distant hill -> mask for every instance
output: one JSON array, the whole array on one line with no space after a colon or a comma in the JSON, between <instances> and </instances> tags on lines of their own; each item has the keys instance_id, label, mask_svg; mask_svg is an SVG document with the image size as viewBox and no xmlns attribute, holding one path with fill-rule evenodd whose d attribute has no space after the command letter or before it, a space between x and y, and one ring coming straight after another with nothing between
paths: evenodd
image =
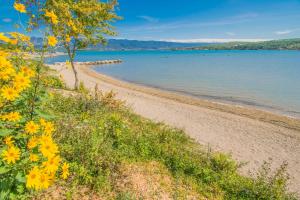
<instances>
[{"instance_id":1,"label":"distant hill","mask_svg":"<svg viewBox=\"0 0 300 200\"><path fill-rule=\"evenodd\" d=\"M300 37L295 39L289 39L275 40L259 42L238 42L216 43L180 43L176 42L154 41L141 41L137 40L115 39L109 39L107 45L100 44L95 46L91 46L87 49L96 50L108 51L115 50L156 50L162 49L183 50L300 50ZM36 37L32 37L31 40L37 48L41 47L43 42L42 38Z\"/></svg>"},{"instance_id":2,"label":"distant hill","mask_svg":"<svg viewBox=\"0 0 300 200\"><path fill-rule=\"evenodd\" d=\"M89 47L89 49L106 50L150 50L165 49L180 48L197 47L205 45L207 45L207 43L179 43L175 42L155 41L141 41L137 40L117 39L109 39L107 45L104 46L101 44L95 46Z\"/></svg>"},{"instance_id":3,"label":"distant hill","mask_svg":"<svg viewBox=\"0 0 300 200\"><path fill-rule=\"evenodd\" d=\"M259 42L231 42L219 44L203 45L197 47L177 48L174 49L178 50L300 50L300 38L296 38L298 39L291 39L275 40Z\"/></svg>"},{"instance_id":4,"label":"distant hill","mask_svg":"<svg viewBox=\"0 0 300 200\"><path fill-rule=\"evenodd\" d=\"M106 51L111 50L154 50L165 49L182 48L186 48L197 47L205 45L208 45L208 43L179 43L175 42L155 41L141 41L137 40L117 39L110 39L107 41L107 45L104 45L100 44L95 46L91 46L87 49L96 50L102 50ZM32 41L37 47L41 47L42 42L42 38L34 37L32 37Z\"/></svg>"}]
</instances>

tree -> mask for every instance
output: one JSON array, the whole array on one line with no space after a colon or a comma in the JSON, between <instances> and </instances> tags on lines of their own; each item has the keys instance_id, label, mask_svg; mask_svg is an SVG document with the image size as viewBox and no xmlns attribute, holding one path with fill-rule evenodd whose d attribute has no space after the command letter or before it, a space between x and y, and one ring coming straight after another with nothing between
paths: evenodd
<instances>
[{"instance_id":1,"label":"tree","mask_svg":"<svg viewBox=\"0 0 300 200\"><path fill-rule=\"evenodd\" d=\"M44 15L43 14L44 19L49 26L53 34L63 46L67 52L74 75L75 79L75 89L78 89L79 83L77 71L74 62L75 56L78 49L86 48L90 45L94 45L100 43L104 44L106 41L104 36L115 35L113 28L110 23L111 23L117 19L120 19L115 12L115 8L117 5L117 0L111 0L105 3L97 0L47 0L45 4Z\"/></svg>"}]
</instances>

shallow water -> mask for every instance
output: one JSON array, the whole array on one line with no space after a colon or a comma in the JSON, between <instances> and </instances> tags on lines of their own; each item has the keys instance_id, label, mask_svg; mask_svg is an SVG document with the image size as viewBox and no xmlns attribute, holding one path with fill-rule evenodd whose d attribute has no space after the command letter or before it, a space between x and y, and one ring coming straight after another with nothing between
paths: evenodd
<instances>
[{"instance_id":1,"label":"shallow water","mask_svg":"<svg viewBox=\"0 0 300 200\"><path fill-rule=\"evenodd\" d=\"M106 59L123 59L123 64L103 65L95 68L96 71L113 77L131 82L178 92L202 98L223 102L229 102L238 104L258 107L290 115L291 116L300 117L300 51L202 51L119 51L111 52L89 51L79 51L76 61L92 61ZM47 60L50 62L65 61L67 56L61 56Z\"/></svg>"}]
</instances>

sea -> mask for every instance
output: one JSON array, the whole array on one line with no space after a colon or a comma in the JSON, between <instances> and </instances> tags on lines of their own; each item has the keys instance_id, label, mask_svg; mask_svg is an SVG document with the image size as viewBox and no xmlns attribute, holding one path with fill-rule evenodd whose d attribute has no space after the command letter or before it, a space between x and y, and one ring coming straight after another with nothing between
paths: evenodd
<instances>
[{"instance_id":1,"label":"sea","mask_svg":"<svg viewBox=\"0 0 300 200\"><path fill-rule=\"evenodd\" d=\"M179 51L165 50L147 50L125 51L99 51L85 50L77 52L76 61L90 61L114 59L121 59L123 62L119 64L112 64L96 66L93 69L98 72L124 81L160 89L222 103L228 103L243 106L248 106L270 111L286 115L293 117L300 118L300 51L260 50L183 50ZM68 60L66 55L46 59L48 63L61 62Z\"/></svg>"}]
</instances>

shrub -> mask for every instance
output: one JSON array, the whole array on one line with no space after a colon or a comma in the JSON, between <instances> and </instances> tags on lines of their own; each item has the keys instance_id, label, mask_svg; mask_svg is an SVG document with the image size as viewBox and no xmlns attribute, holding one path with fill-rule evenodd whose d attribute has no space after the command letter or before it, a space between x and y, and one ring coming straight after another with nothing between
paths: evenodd
<instances>
[{"instance_id":1,"label":"shrub","mask_svg":"<svg viewBox=\"0 0 300 200\"><path fill-rule=\"evenodd\" d=\"M287 177L285 173L285 169L281 168L275 175L270 175L266 170L257 178L250 178L239 175L237 170L239 165L228 156L220 153L206 152L201 146L185 135L182 131L168 127L163 124L154 123L132 113L125 108L121 107L116 108L109 106L110 104L106 102L105 104L92 98L85 98L86 95L71 97L65 97L58 95L46 104L44 109L54 114L59 122L58 127L60 135L55 136L61 145L62 154L70 161L72 166L77 166L74 170L75 175L74 180L77 184L84 184L100 191L110 192L114 190L121 163L148 162L155 161L160 163L167 167L175 179L182 180L185 184L189 184L201 194L210 199L279 199L297 199L287 192L286 185Z\"/></svg>"}]
</instances>

